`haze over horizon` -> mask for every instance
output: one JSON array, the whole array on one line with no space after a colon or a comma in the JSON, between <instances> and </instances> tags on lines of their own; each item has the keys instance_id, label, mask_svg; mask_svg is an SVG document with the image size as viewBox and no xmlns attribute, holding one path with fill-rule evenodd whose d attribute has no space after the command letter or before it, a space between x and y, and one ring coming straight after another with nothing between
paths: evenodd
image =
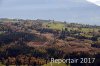
<instances>
[{"instance_id":1,"label":"haze over horizon","mask_svg":"<svg viewBox=\"0 0 100 66\"><path fill-rule=\"evenodd\" d=\"M86 0L0 0L0 18L14 18L29 19L44 19L48 20L48 19L60 21L74 22L81 23L85 24L100 25L100 7L94 4L93 3ZM99 0L98 4L100 2Z\"/></svg>"}]
</instances>

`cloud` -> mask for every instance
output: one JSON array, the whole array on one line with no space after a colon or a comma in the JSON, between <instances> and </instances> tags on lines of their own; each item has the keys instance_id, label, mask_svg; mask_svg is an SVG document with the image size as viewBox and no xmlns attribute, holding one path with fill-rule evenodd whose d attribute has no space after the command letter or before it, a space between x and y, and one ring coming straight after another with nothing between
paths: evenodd
<instances>
[{"instance_id":1,"label":"cloud","mask_svg":"<svg viewBox=\"0 0 100 66\"><path fill-rule=\"evenodd\" d=\"M100 6L100 0L87 0L87 1L99 6Z\"/></svg>"}]
</instances>

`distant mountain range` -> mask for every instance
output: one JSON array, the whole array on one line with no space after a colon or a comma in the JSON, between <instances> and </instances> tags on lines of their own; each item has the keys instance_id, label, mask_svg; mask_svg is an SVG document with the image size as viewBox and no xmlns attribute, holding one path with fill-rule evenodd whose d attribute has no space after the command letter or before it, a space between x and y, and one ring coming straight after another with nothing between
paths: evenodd
<instances>
[{"instance_id":1,"label":"distant mountain range","mask_svg":"<svg viewBox=\"0 0 100 66\"><path fill-rule=\"evenodd\" d=\"M86 24L90 24L94 25L97 24L95 25L100 25L100 7L96 5L85 0L57 0L59 1L53 0L42 0L44 1L36 0L16 0L12 1L8 0L9 1L4 0L1 2L3 2L0 7L0 17L3 18L1 17L6 18L19 18L28 19L26 18L33 19L39 19L37 18L42 19L49 19L63 21L73 22Z\"/></svg>"}]
</instances>

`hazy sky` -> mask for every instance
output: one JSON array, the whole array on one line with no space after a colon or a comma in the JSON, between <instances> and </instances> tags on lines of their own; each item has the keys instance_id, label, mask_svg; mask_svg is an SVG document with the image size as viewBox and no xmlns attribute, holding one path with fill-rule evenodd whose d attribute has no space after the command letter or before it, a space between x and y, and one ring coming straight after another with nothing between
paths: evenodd
<instances>
[{"instance_id":1,"label":"hazy sky","mask_svg":"<svg viewBox=\"0 0 100 66\"><path fill-rule=\"evenodd\" d=\"M0 18L17 18L32 19L51 19L63 21L74 22L82 23L91 24L95 24L100 25L100 6L98 6L85 0L0 0Z\"/></svg>"}]
</instances>

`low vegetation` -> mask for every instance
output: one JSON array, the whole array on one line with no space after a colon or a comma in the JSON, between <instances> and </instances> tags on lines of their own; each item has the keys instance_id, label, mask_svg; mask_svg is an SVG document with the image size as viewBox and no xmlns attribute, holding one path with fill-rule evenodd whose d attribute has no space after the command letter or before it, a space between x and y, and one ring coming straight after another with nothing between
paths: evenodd
<instances>
[{"instance_id":1,"label":"low vegetation","mask_svg":"<svg viewBox=\"0 0 100 66\"><path fill-rule=\"evenodd\" d=\"M79 24L75 23L60 22L52 20L28 20L18 19L20 20L12 19L1 19L0 22L0 66L6 65L7 66L11 65L13 66L18 65L16 66L22 65L26 65L31 66L29 65L36 66L49 66L50 64L50 59L52 58L56 58L56 59L60 58L64 59L71 58L79 58L84 57L82 58L87 58L91 57L96 58L95 62L93 63L92 66L97 66L99 66L100 60L100 26L92 25ZM91 66L92 65L86 63L84 64L70 64L70 65L66 63L67 64L62 63L58 65L59 64L54 63L53 66L81 66Z\"/></svg>"}]
</instances>

